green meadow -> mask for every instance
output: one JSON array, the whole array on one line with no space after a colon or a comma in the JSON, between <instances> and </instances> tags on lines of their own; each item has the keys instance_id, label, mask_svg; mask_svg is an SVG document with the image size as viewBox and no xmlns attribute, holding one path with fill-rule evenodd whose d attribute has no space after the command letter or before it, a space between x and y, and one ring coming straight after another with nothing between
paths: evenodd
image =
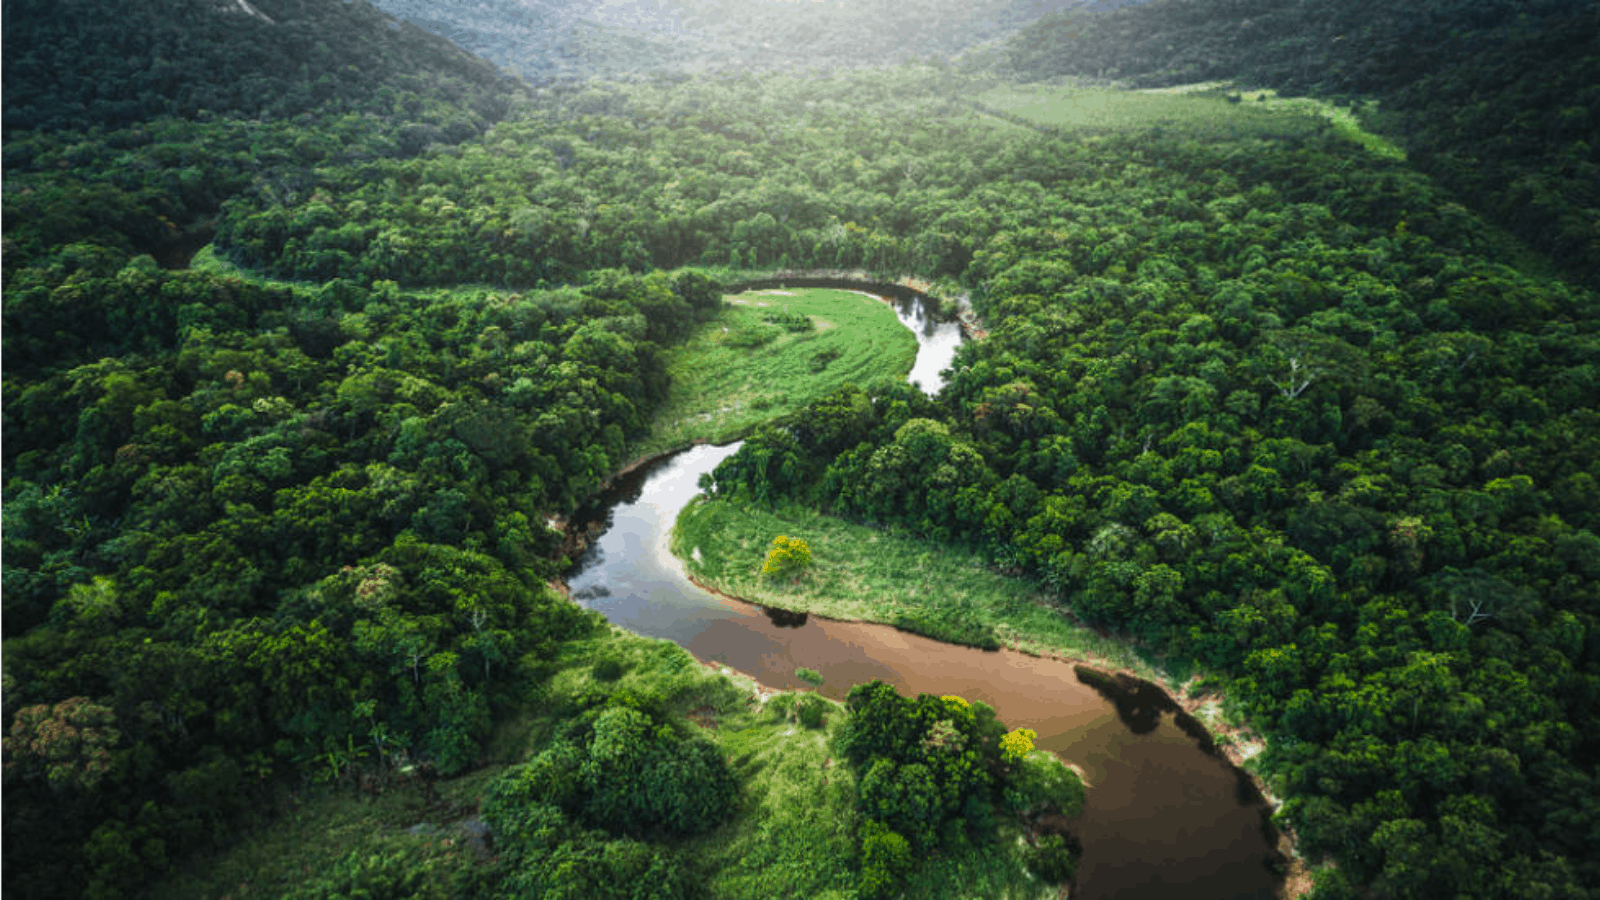
<instances>
[{"instance_id":1,"label":"green meadow","mask_svg":"<svg viewBox=\"0 0 1600 900\"><path fill-rule=\"evenodd\" d=\"M1309 131L1317 126L1317 117L1301 108L1283 105L1231 102L1219 88L1202 91L1132 91L1072 85L1031 84L994 87L971 98L984 107L1043 126L1070 131L1120 131L1172 127L1199 134L1220 131L1230 134L1264 133L1277 135Z\"/></svg>"},{"instance_id":2,"label":"green meadow","mask_svg":"<svg viewBox=\"0 0 1600 900\"><path fill-rule=\"evenodd\" d=\"M864 386L882 381L905 379L918 352L915 337L899 323L892 308L885 302L854 292L828 289L756 290L725 298L725 307L715 319L698 327L688 341L667 350L667 366L671 381L670 395L657 415L640 453L655 453L703 440L721 444L733 440L758 424L798 409L849 381Z\"/></svg>"},{"instance_id":3,"label":"green meadow","mask_svg":"<svg viewBox=\"0 0 1600 900\"><path fill-rule=\"evenodd\" d=\"M1199 133L1214 132L1283 134L1311 130L1323 119L1340 135L1380 157L1404 160L1404 151L1387 139L1364 129L1351 109L1309 97L1284 97L1269 89L1244 89L1227 82L1204 82L1164 88L1130 91L1070 84L1015 84L991 88L973 98L982 106L1041 125L1066 130L1129 130L1176 126Z\"/></svg>"},{"instance_id":4,"label":"green meadow","mask_svg":"<svg viewBox=\"0 0 1600 900\"><path fill-rule=\"evenodd\" d=\"M1026 581L995 573L976 555L960 549L851 523L793 504L768 509L738 502L698 497L678 517L670 546L693 578L720 591L764 605L841 619L888 623L936 639L976 646L1007 646L1038 655L1054 655L1132 671L1144 677L1163 678L1164 672L1129 646L1076 623ZM814 557L809 572L793 583L775 582L759 575L771 539L781 534L806 539Z\"/></svg>"}]
</instances>

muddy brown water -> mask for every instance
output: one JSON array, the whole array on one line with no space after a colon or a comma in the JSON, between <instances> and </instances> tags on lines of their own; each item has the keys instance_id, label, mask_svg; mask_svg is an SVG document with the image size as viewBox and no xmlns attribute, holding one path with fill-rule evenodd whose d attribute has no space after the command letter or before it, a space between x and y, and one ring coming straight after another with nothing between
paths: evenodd
<instances>
[{"instance_id":1,"label":"muddy brown water","mask_svg":"<svg viewBox=\"0 0 1600 900\"><path fill-rule=\"evenodd\" d=\"M1248 779L1213 751L1209 741L1158 687L1087 673L1089 684L1070 663L1004 650L989 652L939 642L880 625L836 621L760 607L707 592L690 582L667 548L672 521L697 491L698 477L737 450L737 446L697 446L620 478L598 513L604 526L567 582L575 600L638 634L675 641L705 661L720 663L778 689L809 689L794 673L803 666L823 675L822 694L841 700L853 684L881 678L906 693L952 694L989 703L1009 727L1028 727L1038 732L1037 745L1080 767L1090 788L1082 814L1060 823L1083 844L1074 897L1125 900L1226 900L1275 897L1281 881L1273 874L1276 835L1263 825L1266 807Z\"/></svg>"}]
</instances>

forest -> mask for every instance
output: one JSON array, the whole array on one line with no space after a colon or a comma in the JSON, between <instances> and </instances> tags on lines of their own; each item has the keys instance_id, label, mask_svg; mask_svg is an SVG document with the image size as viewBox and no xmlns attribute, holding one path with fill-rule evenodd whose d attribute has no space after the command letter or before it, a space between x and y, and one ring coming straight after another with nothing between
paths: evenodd
<instances>
[{"instance_id":1,"label":"forest","mask_svg":"<svg viewBox=\"0 0 1600 900\"><path fill-rule=\"evenodd\" d=\"M870 66L733 66L691 78L676 68L531 83L360 0L5 2L3 427L4 847L6 897L158 897L211 860L280 826L296 803L435 777L492 829L496 856L449 855L407 831L352 845L318 875L266 896L773 897L757 863L837 897L941 896L939 865L1012 873L1007 884L1071 882L1071 840L1033 828L1043 808L1071 816L1083 784L983 704L858 684L843 703L783 693L761 705L679 649L620 634L558 590L572 554L562 527L646 447L669 392L667 359L722 316L724 285L769 273L822 270L917 278L968 302L988 334L965 344L936 396L905 385L845 385L756 427L710 480L708 503L758 510L795 507L960 549L1048 594L1054 612L1205 674L1267 740L1253 768L1275 794L1321 898L1600 897L1600 196L1600 23L1585 3L1430 3L1407 9L1306 0L1173 0L1055 14L974 50L944 24L922 52ZM1226 83L1065 126L986 112L985 91L1030 83L1074 105L1086 90L1153 88L1203 81ZM1404 158L1373 154L1312 113L1264 111L1252 88L1319 96L1404 148ZM825 29L798 56L855 54ZM709 707L725 727L697 728L689 713Z\"/></svg>"}]
</instances>

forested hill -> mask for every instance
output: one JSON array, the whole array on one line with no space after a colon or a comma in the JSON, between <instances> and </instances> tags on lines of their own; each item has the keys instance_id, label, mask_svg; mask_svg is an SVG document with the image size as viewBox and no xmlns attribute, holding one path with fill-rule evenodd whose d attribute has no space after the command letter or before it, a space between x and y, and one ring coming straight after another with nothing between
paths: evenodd
<instances>
[{"instance_id":1,"label":"forested hill","mask_svg":"<svg viewBox=\"0 0 1600 900\"><path fill-rule=\"evenodd\" d=\"M179 262L208 240L221 202L249 184L263 187L292 198L314 165L416 155L432 145L457 143L480 134L528 96L527 86L435 35L389 17L365 3L270 0L250 5L259 15L213 0L141 0L108 7L92 0L8 1L5 5L4 100L7 242L4 264L9 272L44 249L86 239Z\"/></svg>"},{"instance_id":2,"label":"forested hill","mask_svg":"<svg viewBox=\"0 0 1600 900\"><path fill-rule=\"evenodd\" d=\"M9 139L20 131L42 128L118 127L159 116L287 119L303 113L373 115L387 120L423 123L474 134L504 115L509 96L525 90L520 83L508 81L490 64L413 25L396 21L364 2L326 3L315 0L262 0L246 8L230 0L137 0L117 5L113 14L95 0L7 0L4 9L5 130Z\"/></svg>"},{"instance_id":3,"label":"forested hill","mask_svg":"<svg viewBox=\"0 0 1600 900\"><path fill-rule=\"evenodd\" d=\"M739 71L855 68L942 57L983 42L1005 37L1045 14L1068 8L1115 8L1128 0L826 0L672 0L668 2L598 2L587 0L536 3L502 0L469 3L462 0L377 0L386 11L447 37L530 79L645 76L665 72Z\"/></svg>"},{"instance_id":4,"label":"forested hill","mask_svg":"<svg viewBox=\"0 0 1600 900\"><path fill-rule=\"evenodd\" d=\"M1414 164L1552 259L1575 279L1600 286L1600 6L1581 0L1497 0L1403 4L1325 0L1158 0L1106 13L1075 11L1041 20L1008 42L1008 65L1024 81L1074 75L1112 78L1145 88L1229 78L1240 83L1343 98L1360 106L1362 98L1380 98L1385 114L1377 121L1404 141Z\"/></svg>"}]
</instances>

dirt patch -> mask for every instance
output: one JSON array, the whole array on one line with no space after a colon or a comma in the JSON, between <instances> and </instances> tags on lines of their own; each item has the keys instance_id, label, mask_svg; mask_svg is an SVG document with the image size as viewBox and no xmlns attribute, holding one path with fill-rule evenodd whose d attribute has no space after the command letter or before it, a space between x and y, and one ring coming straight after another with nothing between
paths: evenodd
<instances>
[{"instance_id":1,"label":"dirt patch","mask_svg":"<svg viewBox=\"0 0 1600 900\"><path fill-rule=\"evenodd\" d=\"M763 295L792 296L797 296L799 295L795 292L784 290L766 290L759 292Z\"/></svg>"}]
</instances>

